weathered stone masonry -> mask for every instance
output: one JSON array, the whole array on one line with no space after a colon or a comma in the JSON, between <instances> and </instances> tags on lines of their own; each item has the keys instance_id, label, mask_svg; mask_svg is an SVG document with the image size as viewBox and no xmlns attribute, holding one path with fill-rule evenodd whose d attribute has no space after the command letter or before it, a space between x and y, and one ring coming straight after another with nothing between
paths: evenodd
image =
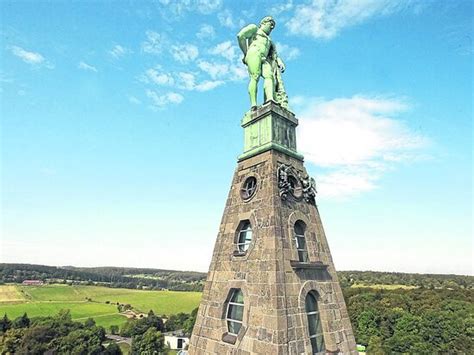
<instances>
[{"instance_id":1,"label":"weathered stone masonry","mask_svg":"<svg viewBox=\"0 0 474 355\"><path fill-rule=\"evenodd\" d=\"M287 149L297 151L295 146L283 149L273 146L254 155L250 154L239 162L235 172L222 219L189 349L190 354L312 354L305 300L309 292L317 293L319 313L324 340L325 352L356 354L356 346L349 318L337 277L324 231L316 205L292 196L284 201L280 196L277 170L281 164L289 165L303 176L307 176L302 160L297 154L288 154ZM226 320L228 303L233 291L239 289L243 292L244 308L241 327L237 335L229 334ZM294 226L297 221L302 221L306 227L305 236L309 261L300 262L294 239ZM245 253L238 251L237 244L239 226L243 220L249 220L252 227L252 239ZM265 110L253 113L253 120L257 121L267 115L278 115L280 132L282 116L290 116L292 113L272 105ZM250 199L244 200L241 194L242 185L249 176L255 176L257 183L256 191ZM293 116L289 121L294 130L297 121Z\"/></svg>"}]
</instances>

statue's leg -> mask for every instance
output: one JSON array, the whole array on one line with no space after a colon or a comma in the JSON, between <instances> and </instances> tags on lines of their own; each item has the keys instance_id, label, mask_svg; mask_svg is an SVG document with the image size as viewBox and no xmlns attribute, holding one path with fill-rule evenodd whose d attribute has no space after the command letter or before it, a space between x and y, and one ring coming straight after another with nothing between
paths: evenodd
<instances>
[{"instance_id":1,"label":"statue's leg","mask_svg":"<svg viewBox=\"0 0 474 355\"><path fill-rule=\"evenodd\" d=\"M257 53L252 55L247 55L246 60L247 65L250 78L248 89L249 94L252 107L257 106L257 93L258 83L259 79L262 74L261 70L262 66L261 62L261 58Z\"/></svg>"},{"instance_id":2,"label":"statue's leg","mask_svg":"<svg viewBox=\"0 0 474 355\"><path fill-rule=\"evenodd\" d=\"M265 102L270 100L274 100L275 96L274 94L275 92L275 82L274 73L271 65L266 60L262 65L262 75L264 79L264 86Z\"/></svg>"}]
</instances>

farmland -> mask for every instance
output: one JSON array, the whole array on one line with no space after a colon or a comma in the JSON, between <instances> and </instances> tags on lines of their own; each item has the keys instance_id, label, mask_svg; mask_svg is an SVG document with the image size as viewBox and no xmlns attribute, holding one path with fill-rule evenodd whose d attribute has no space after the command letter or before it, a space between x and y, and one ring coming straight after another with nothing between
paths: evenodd
<instances>
[{"instance_id":1,"label":"farmland","mask_svg":"<svg viewBox=\"0 0 474 355\"><path fill-rule=\"evenodd\" d=\"M189 313L200 304L201 292L153 291L112 288L96 286L72 285L74 286L62 285L28 286L14 285L0 285L0 315L7 314L9 318L15 318L26 312L31 317L53 315L62 309L70 309L72 318L79 321L85 320L90 317L94 318L97 324L107 328L112 324L121 325L128 319L118 311L117 304L130 304L136 312L147 312L151 310L160 315L168 315L182 312Z\"/></svg>"}]
</instances>

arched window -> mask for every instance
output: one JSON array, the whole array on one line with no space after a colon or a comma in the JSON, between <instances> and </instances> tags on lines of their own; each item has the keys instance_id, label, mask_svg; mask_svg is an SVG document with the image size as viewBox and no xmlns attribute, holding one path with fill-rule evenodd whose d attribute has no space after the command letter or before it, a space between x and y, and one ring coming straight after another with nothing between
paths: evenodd
<instances>
[{"instance_id":1,"label":"arched window","mask_svg":"<svg viewBox=\"0 0 474 355\"><path fill-rule=\"evenodd\" d=\"M233 335L237 335L241 328L243 319L244 302L243 295L242 291L239 289L235 289L232 293L231 297L228 303L227 310L227 314L226 318L227 322L228 332Z\"/></svg>"},{"instance_id":2,"label":"arched window","mask_svg":"<svg viewBox=\"0 0 474 355\"><path fill-rule=\"evenodd\" d=\"M247 219L246 221L242 221L239 226L237 243L238 251L242 253L246 252L248 249L252 240L252 228L250 223Z\"/></svg>"},{"instance_id":3,"label":"arched window","mask_svg":"<svg viewBox=\"0 0 474 355\"><path fill-rule=\"evenodd\" d=\"M301 221L297 221L294 226L294 236L295 244L298 254L298 260L301 262L309 262L308 254L306 244L305 233L306 225Z\"/></svg>"},{"instance_id":4,"label":"arched window","mask_svg":"<svg viewBox=\"0 0 474 355\"><path fill-rule=\"evenodd\" d=\"M305 304L305 309L307 314L309 334L312 348L312 354L317 354L321 353L325 351L325 347L323 334L317 300L318 298L317 294L313 290L307 294Z\"/></svg>"}]
</instances>

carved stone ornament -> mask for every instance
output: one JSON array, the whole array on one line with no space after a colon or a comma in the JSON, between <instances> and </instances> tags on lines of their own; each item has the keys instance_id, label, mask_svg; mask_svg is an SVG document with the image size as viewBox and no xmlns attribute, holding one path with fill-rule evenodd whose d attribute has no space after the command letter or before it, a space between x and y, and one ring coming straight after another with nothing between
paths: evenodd
<instances>
[{"instance_id":1,"label":"carved stone ornament","mask_svg":"<svg viewBox=\"0 0 474 355\"><path fill-rule=\"evenodd\" d=\"M302 198L308 203L315 204L316 188L315 180L307 175L305 175L298 171L290 165L282 164L278 167L277 173L279 190L279 194L282 200L287 200L290 193L295 199L299 200Z\"/></svg>"},{"instance_id":2,"label":"carved stone ornament","mask_svg":"<svg viewBox=\"0 0 474 355\"><path fill-rule=\"evenodd\" d=\"M303 190L303 197L305 201L311 204L316 204L315 201L316 194L317 192L315 179L307 175L300 174L299 177L302 184Z\"/></svg>"}]
</instances>

